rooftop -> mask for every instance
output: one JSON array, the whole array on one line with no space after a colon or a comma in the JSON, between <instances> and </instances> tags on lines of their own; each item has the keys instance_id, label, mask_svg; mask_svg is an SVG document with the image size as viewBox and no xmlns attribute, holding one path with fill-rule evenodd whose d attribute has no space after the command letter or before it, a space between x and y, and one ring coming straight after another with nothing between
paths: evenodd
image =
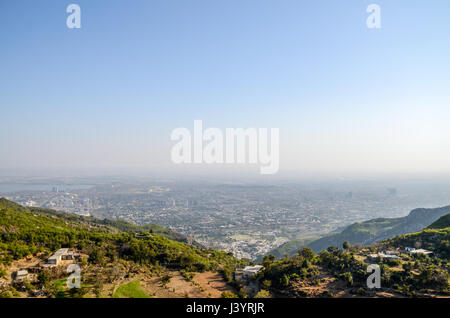
<instances>
[{"instance_id":1,"label":"rooftop","mask_svg":"<svg viewBox=\"0 0 450 318\"><path fill-rule=\"evenodd\" d=\"M254 266L248 266L244 268L244 271L247 272L257 272L259 271L264 267L260 265L256 265Z\"/></svg>"}]
</instances>

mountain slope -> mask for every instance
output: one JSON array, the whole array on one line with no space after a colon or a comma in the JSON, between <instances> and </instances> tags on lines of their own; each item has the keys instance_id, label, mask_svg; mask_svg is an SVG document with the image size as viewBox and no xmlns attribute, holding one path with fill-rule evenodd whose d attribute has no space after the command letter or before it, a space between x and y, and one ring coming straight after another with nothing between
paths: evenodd
<instances>
[{"instance_id":1,"label":"mountain slope","mask_svg":"<svg viewBox=\"0 0 450 318\"><path fill-rule=\"evenodd\" d=\"M427 227L430 229L442 229L450 227L450 213L443 216L429 226Z\"/></svg>"},{"instance_id":2,"label":"mountain slope","mask_svg":"<svg viewBox=\"0 0 450 318\"><path fill-rule=\"evenodd\" d=\"M106 221L49 210L35 209L28 209L5 199L0 199L0 263L7 264L28 255L42 252L48 254L62 247L75 248L87 254L91 260L100 259L122 259L140 264L158 264L170 268L183 269L187 268L199 270L213 269L236 263L236 259L227 253L206 249L200 249L195 246L169 239L162 235L150 231L153 227L141 227L125 222ZM164 232L162 227L156 226L157 231ZM136 237L136 231L141 233Z\"/></svg>"},{"instance_id":3,"label":"mountain slope","mask_svg":"<svg viewBox=\"0 0 450 318\"><path fill-rule=\"evenodd\" d=\"M355 223L349 226L340 233L333 234L316 240L306 245L306 246L317 252L325 249L331 246L341 246L346 240L351 244L367 245L393 237L397 235L415 232L420 230L428 226L444 215L450 213L450 206L445 207L430 209L421 208L412 210L408 216L397 218L378 218L359 223ZM295 254L298 249L305 246L305 245L298 244L287 242L293 247L286 252L290 255ZM283 245L273 251L275 254L279 254L278 250L283 249L286 253Z\"/></svg>"},{"instance_id":4,"label":"mountain slope","mask_svg":"<svg viewBox=\"0 0 450 318\"><path fill-rule=\"evenodd\" d=\"M369 246L351 246L346 249L335 247L330 247L316 255L308 248L299 249L293 256L277 259L272 255L265 256L262 264L264 268L260 275L263 287L274 295L285 297L406 297L450 297L450 273L449 269L450 251L450 214L446 214L430 226L414 233L399 235ZM367 269L369 264L377 264L380 269L380 287L373 289L367 288L367 280L369 276ZM406 251L406 247L424 248L434 253L427 255L419 253L411 254ZM396 259L380 257L374 260L373 255L379 255L387 250L395 251Z\"/></svg>"},{"instance_id":5,"label":"mountain slope","mask_svg":"<svg viewBox=\"0 0 450 318\"><path fill-rule=\"evenodd\" d=\"M450 260L450 213L443 216L426 228L420 231L408 234L399 235L382 242L382 246L393 248L400 248L411 247L427 249L433 252L435 256L446 260Z\"/></svg>"},{"instance_id":6,"label":"mountain slope","mask_svg":"<svg viewBox=\"0 0 450 318\"><path fill-rule=\"evenodd\" d=\"M138 233L149 232L155 234L161 235L171 240L188 243L199 248L204 248L204 246L194 240L190 237L167 228L160 225L154 224L138 225L121 220L100 219L93 217L82 216L43 208L33 207L27 208L32 212L39 212L39 213L51 215L68 220L79 222L85 222L94 225L103 226L107 228L113 229L125 232L133 232ZM0 205L2 204L2 200L6 200L0 198ZM16 208L21 206L16 204ZM15 203L11 202L10 205Z\"/></svg>"},{"instance_id":7,"label":"mountain slope","mask_svg":"<svg viewBox=\"0 0 450 318\"><path fill-rule=\"evenodd\" d=\"M245 266L249 262L234 258L232 254L205 248L199 248L194 244L189 244L167 238L185 239L172 231L158 225L140 226L122 221L103 220L64 213L46 209L26 208L5 199L0 199L0 297L100 297L204 297L219 297L224 290L233 290L230 284L234 281L231 273L235 267ZM83 274L81 278L81 288L68 288L64 282L68 277L66 260L62 259L52 267L46 264L48 257L60 248L69 248L71 255L77 255L75 259L69 258L68 263L80 265ZM25 280L16 280L18 271L27 273ZM215 281L210 286L209 281Z\"/></svg>"}]
</instances>

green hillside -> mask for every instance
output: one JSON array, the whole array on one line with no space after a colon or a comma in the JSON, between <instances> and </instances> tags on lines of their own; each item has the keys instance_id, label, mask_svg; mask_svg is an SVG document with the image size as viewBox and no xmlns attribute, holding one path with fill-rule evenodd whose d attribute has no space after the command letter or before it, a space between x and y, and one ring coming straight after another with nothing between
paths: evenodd
<instances>
[{"instance_id":1,"label":"green hillside","mask_svg":"<svg viewBox=\"0 0 450 318\"><path fill-rule=\"evenodd\" d=\"M296 253L298 249L299 249L306 246L310 243L316 239L312 238L310 239L298 239L289 241L283 244L269 252L268 254L275 256L277 259L282 257L286 255L292 255ZM259 263L263 260L263 256L259 256L255 261Z\"/></svg>"},{"instance_id":2,"label":"green hillside","mask_svg":"<svg viewBox=\"0 0 450 318\"><path fill-rule=\"evenodd\" d=\"M238 261L231 255L227 253L208 249L203 249L167 238L160 234L174 233L159 226L145 226L141 227L125 222L108 221L82 217L44 209L29 209L4 199L0 199L0 264L8 265L13 261L29 255L41 252L48 254L62 247L66 247L78 249L89 256L89 261L95 263L106 263L112 260L121 259L139 264L157 264L169 268L202 271L212 269L231 267ZM137 231L140 235L136 236Z\"/></svg>"},{"instance_id":3,"label":"green hillside","mask_svg":"<svg viewBox=\"0 0 450 318\"><path fill-rule=\"evenodd\" d=\"M202 248L167 238L177 233L156 225L140 226L121 221L111 221L79 216L45 209L27 208L0 198L0 284L0 297L35 297L33 293L37 290L47 297L153 297L157 292L166 297L171 293L175 295L174 287L166 288L174 275L185 279L183 286L177 281L177 288L192 288L200 284L193 279L196 275L222 272L223 282L238 284L231 276L235 268L245 266L249 262L236 259L229 253ZM260 294L284 297L339 297L370 296L388 297L397 295L426 297L449 296L450 227L447 226L449 213L443 213L446 208L426 210L422 209L411 211L408 226L422 222L428 217L433 218L442 213L446 214L425 229L408 234L401 234L369 246L329 247L316 255L310 248L297 249L295 255L277 260L274 256L267 256L262 260L263 269L256 277L262 290ZM5 286L9 274L23 267L16 264L26 262L30 258L44 260L56 250L67 246L84 257L78 263L82 268L82 288L69 290L64 286L68 273L60 268L41 269L31 281L18 282L13 280ZM395 260L383 259L376 261L381 267L382 288L378 290L366 289L367 265L374 262L370 255L394 249L400 257ZM365 233L380 233L377 227L383 225L386 231L395 231L406 222L399 217L391 222L381 219L356 224L346 229L364 237ZM409 254L404 247L423 248L432 251L431 255ZM239 290L239 295L245 295L245 291ZM205 284L199 291L210 287ZM27 263L31 269L34 263ZM331 245L337 245L335 240Z\"/></svg>"},{"instance_id":4,"label":"green hillside","mask_svg":"<svg viewBox=\"0 0 450 318\"><path fill-rule=\"evenodd\" d=\"M66 213L49 209L34 207L30 207L28 211L37 212L44 214L51 215L68 220L76 222L83 222L98 226L102 226L108 228L112 231L143 233L147 232L161 235L169 239L178 241L188 243L200 248L204 247L187 236L157 224L138 225L121 220L100 219L93 217L89 217ZM18 205L12 202L8 204L15 204L17 209Z\"/></svg>"},{"instance_id":5,"label":"green hillside","mask_svg":"<svg viewBox=\"0 0 450 318\"><path fill-rule=\"evenodd\" d=\"M343 242L347 241L351 244L369 245L375 242L379 242L397 235L416 232L428 226L437 220L442 216L450 213L450 206L440 208L428 209L421 208L411 211L409 215L405 217L395 218L382 218L374 219L359 223L355 223L349 226L340 233L332 234L306 244L302 241L294 242L289 242L268 253L275 255L280 255L280 251L291 255L295 254L298 249L306 246L317 252L319 252L331 246L341 246Z\"/></svg>"},{"instance_id":6,"label":"green hillside","mask_svg":"<svg viewBox=\"0 0 450 318\"><path fill-rule=\"evenodd\" d=\"M427 228L411 234L403 234L369 246L356 246L346 245L345 249L332 246L316 254L309 248L301 249L291 256L277 259L272 255L265 256L262 264L264 268L259 276L262 283L262 288L273 295L281 297L396 297L400 296L415 297L450 297L450 277L449 273L450 247L450 228L448 224L448 214L435 222L439 228ZM377 264L380 269L381 278L380 287L371 290L367 288L367 268L368 264ZM418 253L408 253L406 247L422 248L434 252L429 255ZM394 251L396 259L380 257L375 260L372 255L378 255L387 251Z\"/></svg>"},{"instance_id":7,"label":"green hillside","mask_svg":"<svg viewBox=\"0 0 450 318\"><path fill-rule=\"evenodd\" d=\"M450 213L443 216L429 226L427 227L430 229L441 229L450 227Z\"/></svg>"},{"instance_id":8,"label":"green hillside","mask_svg":"<svg viewBox=\"0 0 450 318\"><path fill-rule=\"evenodd\" d=\"M435 222L423 230L414 233L399 235L382 242L382 246L387 246L395 248L399 248L412 247L421 248L432 251L435 256L445 260L450 260L450 214L446 214L440 218Z\"/></svg>"}]
</instances>

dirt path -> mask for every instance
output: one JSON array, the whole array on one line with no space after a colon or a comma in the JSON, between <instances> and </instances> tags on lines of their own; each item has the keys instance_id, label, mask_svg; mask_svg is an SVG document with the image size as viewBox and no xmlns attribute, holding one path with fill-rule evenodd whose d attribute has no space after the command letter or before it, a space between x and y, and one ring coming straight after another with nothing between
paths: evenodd
<instances>
[{"instance_id":1,"label":"dirt path","mask_svg":"<svg viewBox=\"0 0 450 318\"><path fill-rule=\"evenodd\" d=\"M183 298L187 297L194 298L205 298L209 297L216 298L220 298L223 291L228 291L235 292L233 288L227 285L220 274L212 272L196 273L192 282L187 280L177 271L172 272L170 272L171 278L169 283L167 283L165 287L162 283L161 277L155 275L151 277L147 275L138 275L116 282L113 286L110 284L104 286L102 294L103 296L112 295L119 286L132 280L141 279L141 287L150 297L163 298Z\"/></svg>"},{"instance_id":2,"label":"dirt path","mask_svg":"<svg viewBox=\"0 0 450 318\"><path fill-rule=\"evenodd\" d=\"M220 298L223 291L228 291L235 293L236 292L231 286L227 285L223 278L219 273L215 272L205 272L196 274L193 280L205 289L205 294L213 298Z\"/></svg>"}]
</instances>

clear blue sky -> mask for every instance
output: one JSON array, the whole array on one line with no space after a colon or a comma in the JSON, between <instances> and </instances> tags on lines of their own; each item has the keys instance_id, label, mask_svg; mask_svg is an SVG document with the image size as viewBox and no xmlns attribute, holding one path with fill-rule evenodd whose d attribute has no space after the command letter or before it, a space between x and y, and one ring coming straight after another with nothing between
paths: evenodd
<instances>
[{"instance_id":1,"label":"clear blue sky","mask_svg":"<svg viewBox=\"0 0 450 318\"><path fill-rule=\"evenodd\" d=\"M450 4L448 0L343 1L259 0L94 0L49 0L43 1L1 0L0 8L0 164L3 168L40 167L145 167L170 167L170 131L181 126L191 128L194 119L202 119L207 127L279 127L281 136L281 168L287 170L345 172L406 172L449 171L450 157ZM380 4L382 11L382 30L371 30L366 27L366 8L371 3ZM71 3L79 4L82 11L82 28L77 30L66 28L66 7Z\"/></svg>"}]
</instances>

